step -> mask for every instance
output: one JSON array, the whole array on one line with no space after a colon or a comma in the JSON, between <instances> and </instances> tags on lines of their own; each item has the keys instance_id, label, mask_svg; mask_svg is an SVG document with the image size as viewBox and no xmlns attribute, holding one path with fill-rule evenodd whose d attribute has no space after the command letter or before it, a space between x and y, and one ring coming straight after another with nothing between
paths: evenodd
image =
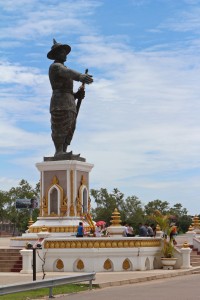
<instances>
[{"instance_id":1,"label":"step","mask_svg":"<svg viewBox=\"0 0 200 300\"><path fill-rule=\"evenodd\" d=\"M198 257L193 257L189 260L192 261L200 261L200 258Z\"/></svg>"},{"instance_id":2,"label":"step","mask_svg":"<svg viewBox=\"0 0 200 300\"><path fill-rule=\"evenodd\" d=\"M3 272L5 273L16 272L18 272L19 273L22 269L22 267L20 268L2 268L1 267L0 272L4 273Z\"/></svg>"},{"instance_id":3,"label":"step","mask_svg":"<svg viewBox=\"0 0 200 300\"><path fill-rule=\"evenodd\" d=\"M200 274L200 271L193 271L192 274Z\"/></svg>"},{"instance_id":4,"label":"step","mask_svg":"<svg viewBox=\"0 0 200 300\"><path fill-rule=\"evenodd\" d=\"M2 255L0 253L0 261L8 260L12 259L16 259L20 257L19 255L21 254L12 253L14 254L6 254L6 253Z\"/></svg>"},{"instance_id":5,"label":"step","mask_svg":"<svg viewBox=\"0 0 200 300\"><path fill-rule=\"evenodd\" d=\"M22 257L19 251L22 249L0 249L0 272L20 272L22 269Z\"/></svg>"},{"instance_id":6,"label":"step","mask_svg":"<svg viewBox=\"0 0 200 300\"><path fill-rule=\"evenodd\" d=\"M6 266L17 264L19 265L22 264L22 261L18 260L12 260L8 261L10 260L5 260L5 261L0 263L0 266L3 266L1 267Z\"/></svg>"},{"instance_id":7,"label":"step","mask_svg":"<svg viewBox=\"0 0 200 300\"><path fill-rule=\"evenodd\" d=\"M200 262L191 262L191 265L194 267L200 266Z\"/></svg>"}]
</instances>

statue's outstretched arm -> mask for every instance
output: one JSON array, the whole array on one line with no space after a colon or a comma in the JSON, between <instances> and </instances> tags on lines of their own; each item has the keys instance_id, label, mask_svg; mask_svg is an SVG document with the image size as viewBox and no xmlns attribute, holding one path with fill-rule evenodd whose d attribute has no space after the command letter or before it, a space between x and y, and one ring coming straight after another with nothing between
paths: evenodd
<instances>
[{"instance_id":1,"label":"statue's outstretched arm","mask_svg":"<svg viewBox=\"0 0 200 300\"><path fill-rule=\"evenodd\" d=\"M81 83L91 84L93 81L92 75L86 74L81 74L80 77L79 81L83 82Z\"/></svg>"}]
</instances>

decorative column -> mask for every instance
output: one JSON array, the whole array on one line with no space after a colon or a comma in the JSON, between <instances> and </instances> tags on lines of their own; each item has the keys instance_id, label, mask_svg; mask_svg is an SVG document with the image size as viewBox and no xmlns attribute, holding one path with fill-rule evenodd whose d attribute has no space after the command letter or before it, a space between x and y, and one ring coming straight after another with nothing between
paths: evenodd
<instances>
[{"instance_id":1,"label":"decorative column","mask_svg":"<svg viewBox=\"0 0 200 300\"><path fill-rule=\"evenodd\" d=\"M23 264L22 269L20 272L21 273L29 274L33 273L32 264L32 259L33 253L32 249L30 250L22 249L24 250L20 250L20 254L22 255L22 260Z\"/></svg>"},{"instance_id":2,"label":"decorative column","mask_svg":"<svg viewBox=\"0 0 200 300\"><path fill-rule=\"evenodd\" d=\"M190 264L190 254L192 250L191 249L189 246L190 245L186 242L185 242L180 250L182 254L182 264L181 269L189 269L193 267Z\"/></svg>"},{"instance_id":3,"label":"decorative column","mask_svg":"<svg viewBox=\"0 0 200 300\"><path fill-rule=\"evenodd\" d=\"M162 237L163 233L161 230L160 226L157 224L156 227L156 237Z\"/></svg>"}]
</instances>

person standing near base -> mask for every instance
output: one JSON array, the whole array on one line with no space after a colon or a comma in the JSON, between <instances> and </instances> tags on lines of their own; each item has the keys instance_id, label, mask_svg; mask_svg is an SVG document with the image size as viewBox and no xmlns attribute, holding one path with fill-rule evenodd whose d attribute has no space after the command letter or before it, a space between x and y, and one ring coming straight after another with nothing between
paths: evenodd
<instances>
[{"instance_id":1,"label":"person standing near base","mask_svg":"<svg viewBox=\"0 0 200 300\"><path fill-rule=\"evenodd\" d=\"M78 230L77 231L77 235L75 236L79 237L83 237L84 236L84 232L83 223L81 222L79 222Z\"/></svg>"}]
</instances>

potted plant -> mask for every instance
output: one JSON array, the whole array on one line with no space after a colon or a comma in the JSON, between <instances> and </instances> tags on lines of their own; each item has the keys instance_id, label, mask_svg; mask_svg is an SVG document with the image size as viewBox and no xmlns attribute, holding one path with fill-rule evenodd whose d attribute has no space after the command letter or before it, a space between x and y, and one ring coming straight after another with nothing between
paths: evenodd
<instances>
[{"instance_id":1,"label":"potted plant","mask_svg":"<svg viewBox=\"0 0 200 300\"><path fill-rule=\"evenodd\" d=\"M171 229L170 223L170 219L168 215L163 215L157 210L152 217L153 220L159 225L160 229L163 233L163 237L162 246L161 253L162 251L161 261L164 267L168 269L173 267L175 265L177 258L174 258L174 250L175 250L174 246L173 241L170 237Z\"/></svg>"}]
</instances>

